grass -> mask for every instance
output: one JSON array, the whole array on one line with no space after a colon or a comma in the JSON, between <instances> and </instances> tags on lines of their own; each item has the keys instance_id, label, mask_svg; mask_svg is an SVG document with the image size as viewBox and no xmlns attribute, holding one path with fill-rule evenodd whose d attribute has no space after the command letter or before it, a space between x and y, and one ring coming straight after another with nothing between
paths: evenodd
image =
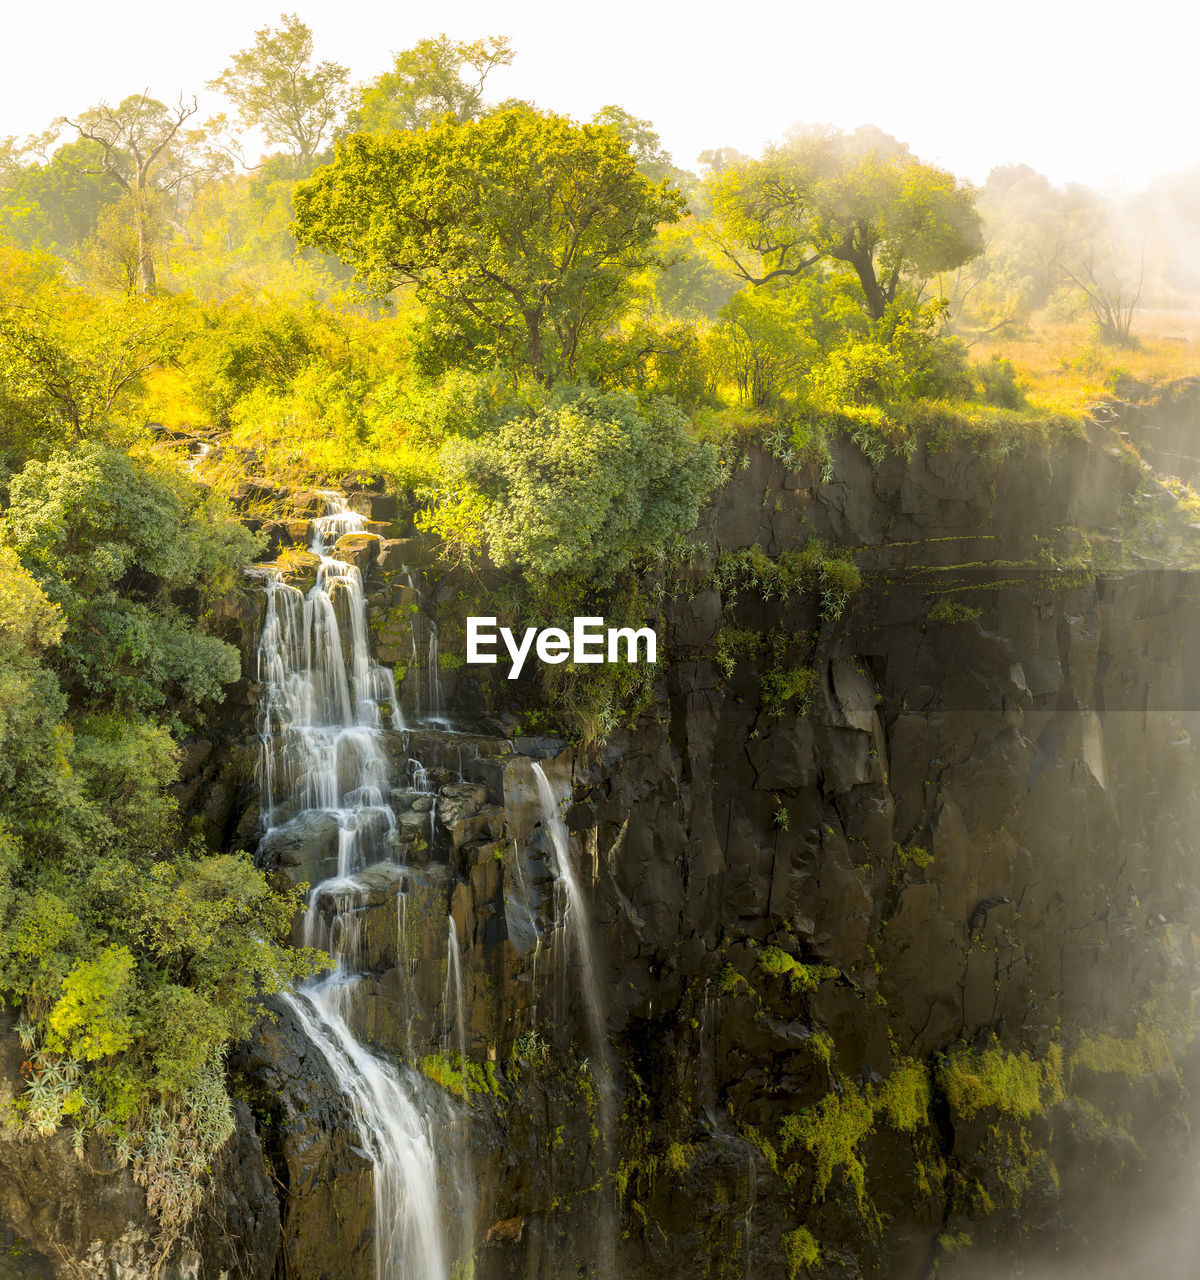
<instances>
[{"instance_id":1,"label":"grass","mask_svg":"<svg viewBox=\"0 0 1200 1280\"><path fill-rule=\"evenodd\" d=\"M1124 371L1139 381L1160 382L1200 374L1200 313L1155 310L1137 312L1132 329L1139 342L1136 347L1105 346L1096 342L1091 322L1079 321L1067 323L1036 319L1020 337L992 337L981 340L972 350L972 358L984 364L995 354L1012 361L1033 407L1054 412L1077 413L1112 394L1110 376L1114 370Z\"/></svg>"}]
</instances>

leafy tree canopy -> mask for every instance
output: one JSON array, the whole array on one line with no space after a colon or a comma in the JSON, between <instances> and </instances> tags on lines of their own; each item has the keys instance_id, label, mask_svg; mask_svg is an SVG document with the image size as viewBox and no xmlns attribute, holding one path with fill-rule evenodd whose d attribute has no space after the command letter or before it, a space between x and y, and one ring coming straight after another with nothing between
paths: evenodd
<instances>
[{"instance_id":1,"label":"leafy tree canopy","mask_svg":"<svg viewBox=\"0 0 1200 1280\"><path fill-rule=\"evenodd\" d=\"M115 108L103 103L82 114L77 120L61 119L55 124L71 126L84 142L91 143L95 164L83 172L108 177L124 194L134 234L136 261L133 283L138 291L148 296L157 290L155 217L178 213L180 202L228 163L205 146L203 132L183 128L197 111L195 98L189 103L181 96L174 109L144 94L128 96Z\"/></svg>"},{"instance_id":2,"label":"leafy tree canopy","mask_svg":"<svg viewBox=\"0 0 1200 1280\"><path fill-rule=\"evenodd\" d=\"M652 399L644 408L630 392L581 389L554 393L534 412L509 419L493 436L452 443L442 454L448 469L478 496L473 509L480 517L490 556L499 565L518 565L536 582L567 573L605 585L637 557L660 548L694 528L701 507L719 476L715 446L693 441L684 414L667 398Z\"/></svg>"},{"instance_id":3,"label":"leafy tree canopy","mask_svg":"<svg viewBox=\"0 0 1200 1280\"><path fill-rule=\"evenodd\" d=\"M222 92L236 106L242 126L261 129L268 141L288 147L303 168L319 153L344 111L347 101L348 68L328 60L313 65L313 34L296 14L282 14L278 29L265 26L255 33L255 45L234 55L230 66L208 86Z\"/></svg>"},{"instance_id":4,"label":"leafy tree canopy","mask_svg":"<svg viewBox=\"0 0 1200 1280\"><path fill-rule=\"evenodd\" d=\"M354 264L363 280L379 295L410 282L429 311L426 344L443 363L499 364L548 384L572 371L587 340L603 331L628 296L629 277L651 259L650 247L658 224L677 220L684 198L640 174L621 134L614 126L578 125L563 117L519 105L461 125L447 120L424 131L380 138L360 133L339 143L334 161L296 189L296 238Z\"/></svg>"},{"instance_id":5,"label":"leafy tree canopy","mask_svg":"<svg viewBox=\"0 0 1200 1280\"><path fill-rule=\"evenodd\" d=\"M140 463L120 451L91 443L30 463L10 483L10 505L0 522L0 536L13 547L49 597L61 610L66 628L57 656L64 683L83 706L146 710L161 707L170 695L197 700L221 697L222 686L238 677L241 662L234 648L198 630L178 607L179 593L198 588L211 592L229 584L232 572L250 559L256 544L253 536L221 509L219 502L176 471Z\"/></svg>"},{"instance_id":6,"label":"leafy tree canopy","mask_svg":"<svg viewBox=\"0 0 1200 1280\"><path fill-rule=\"evenodd\" d=\"M84 292L65 289L54 277L43 274L39 280L30 266L21 278L6 280L0 265L0 460L10 466L72 440L94 439L112 442L127 434L127 419L144 374L165 364L176 353L188 326L184 307L169 299L138 301L127 299L100 306Z\"/></svg>"},{"instance_id":7,"label":"leafy tree canopy","mask_svg":"<svg viewBox=\"0 0 1200 1280\"><path fill-rule=\"evenodd\" d=\"M495 67L510 65L514 56L507 37L494 36L471 42L453 41L444 34L423 41L396 56L393 67L359 90L358 102L348 117L346 132L384 133L425 128L450 116L459 124L477 118L483 113L482 96L486 80Z\"/></svg>"},{"instance_id":8,"label":"leafy tree canopy","mask_svg":"<svg viewBox=\"0 0 1200 1280\"><path fill-rule=\"evenodd\" d=\"M695 183L694 175L676 167L670 154L664 149L651 121L635 117L619 106L610 104L602 108L592 119L593 124L614 126L625 140L640 172L655 183L665 181L687 192Z\"/></svg>"},{"instance_id":9,"label":"leafy tree canopy","mask_svg":"<svg viewBox=\"0 0 1200 1280\"><path fill-rule=\"evenodd\" d=\"M721 248L743 279L757 285L782 277L802 275L827 263L845 264L856 274L870 316L881 320L902 286L957 267L982 251L981 224L973 190L947 172L917 160L902 143L870 126L851 134L825 127L796 131L784 145L770 148L761 160L739 163L713 172L711 198Z\"/></svg>"},{"instance_id":10,"label":"leafy tree canopy","mask_svg":"<svg viewBox=\"0 0 1200 1280\"><path fill-rule=\"evenodd\" d=\"M102 149L89 139L76 139L57 148L48 163L42 164L24 154L13 154L13 162L0 177L0 231L19 245L67 252L93 234L102 212L120 196L120 188L100 171Z\"/></svg>"}]
</instances>

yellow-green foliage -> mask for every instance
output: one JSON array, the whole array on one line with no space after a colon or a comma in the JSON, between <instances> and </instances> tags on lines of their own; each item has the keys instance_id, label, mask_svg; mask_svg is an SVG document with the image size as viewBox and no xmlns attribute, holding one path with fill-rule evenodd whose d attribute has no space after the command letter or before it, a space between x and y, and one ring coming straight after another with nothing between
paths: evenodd
<instances>
[{"instance_id":1,"label":"yellow-green foliage","mask_svg":"<svg viewBox=\"0 0 1200 1280\"><path fill-rule=\"evenodd\" d=\"M729 995L741 987L752 993L753 989L742 974L732 965L732 964L728 963L723 964L716 977L716 987L719 995Z\"/></svg>"},{"instance_id":2,"label":"yellow-green foliage","mask_svg":"<svg viewBox=\"0 0 1200 1280\"><path fill-rule=\"evenodd\" d=\"M822 616L831 620L840 616L850 598L862 585L861 573L846 552L828 549L818 538L811 537L802 548L790 548L773 559L757 543L740 551L724 553L719 557L714 579L716 587L731 598L743 589L752 590L766 601L775 597L786 599L793 594L806 590L819 596Z\"/></svg>"},{"instance_id":3,"label":"yellow-green foliage","mask_svg":"<svg viewBox=\"0 0 1200 1280\"><path fill-rule=\"evenodd\" d=\"M421 1059L421 1070L427 1077L449 1092L465 1100L472 1094L498 1096L503 1092L492 1063L481 1065L457 1053L434 1053Z\"/></svg>"},{"instance_id":4,"label":"yellow-green foliage","mask_svg":"<svg viewBox=\"0 0 1200 1280\"><path fill-rule=\"evenodd\" d=\"M969 1247L972 1243L972 1238L970 1234L965 1232L942 1232L937 1238L937 1242L945 1254L952 1254Z\"/></svg>"},{"instance_id":5,"label":"yellow-green foliage","mask_svg":"<svg viewBox=\"0 0 1200 1280\"><path fill-rule=\"evenodd\" d=\"M819 682L819 675L814 669L802 666L789 667L777 666L769 669L764 675L762 681L762 696L764 708L774 714L780 714L789 702L797 700L797 714L804 715L810 710Z\"/></svg>"},{"instance_id":6,"label":"yellow-green foliage","mask_svg":"<svg viewBox=\"0 0 1200 1280\"><path fill-rule=\"evenodd\" d=\"M723 626L717 635L714 660L726 678L731 677L738 662L756 655L762 642L761 636L755 631L728 626Z\"/></svg>"},{"instance_id":7,"label":"yellow-green foliage","mask_svg":"<svg viewBox=\"0 0 1200 1280\"><path fill-rule=\"evenodd\" d=\"M841 1094L828 1093L815 1106L786 1117L780 1127L780 1151L787 1152L793 1145L807 1151L816 1161L814 1194L823 1199L834 1171L840 1167L855 1192L860 1208L865 1204L865 1169L858 1148L882 1116L897 1131L912 1135L928 1125L932 1083L927 1066L913 1059L898 1059L889 1077L879 1085L864 1089L843 1080ZM797 1172L793 1169L789 1173L793 1182Z\"/></svg>"},{"instance_id":8,"label":"yellow-green foliage","mask_svg":"<svg viewBox=\"0 0 1200 1280\"><path fill-rule=\"evenodd\" d=\"M779 1173L779 1161L778 1152L773 1144L761 1134L759 1130L741 1120L737 1120L738 1132L759 1151L771 1172Z\"/></svg>"},{"instance_id":9,"label":"yellow-green foliage","mask_svg":"<svg viewBox=\"0 0 1200 1280\"><path fill-rule=\"evenodd\" d=\"M926 617L927 624L954 624L972 621L981 616L982 611L979 607L970 606L960 602L941 600L931 607Z\"/></svg>"},{"instance_id":10,"label":"yellow-green foliage","mask_svg":"<svg viewBox=\"0 0 1200 1280\"><path fill-rule=\"evenodd\" d=\"M814 993L822 981L836 977L839 971L830 965L805 964L775 946L768 946L760 954L758 964L763 971L773 976L786 978L793 993Z\"/></svg>"},{"instance_id":11,"label":"yellow-green foliage","mask_svg":"<svg viewBox=\"0 0 1200 1280\"><path fill-rule=\"evenodd\" d=\"M964 1046L953 1048L942 1060L937 1071L937 1084L945 1095L955 1119L965 1120L986 1108L1021 1119L1042 1113L1046 1105L1061 1096L1061 1058L1050 1054L1044 1062L1037 1062L1024 1052L1011 1053L994 1044L981 1052Z\"/></svg>"},{"instance_id":12,"label":"yellow-green foliage","mask_svg":"<svg viewBox=\"0 0 1200 1280\"><path fill-rule=\"evenodd\" d=\"M781 1240L788 1280L795 1280L802 1270L815 1266L820 1260L820 1247L816 1239L806 1227L799 1227L782 1235Z\"/></svg>"},{"instance_id":13,"label":"yellow-green foliage","mask_svg":"<svg viewBox=\"0 0 1200 1280\"><path fill-rule=\"evenodd\" d=\"M928 1069L925 1064L911 1059L901 1059L895 1063L889 1077L880 1084L874 1094L876 1110L883 1113L892 1127L903 1133L914 1133L928 1122L931 1097L931 1083Z\"/></svg>"},{"instance_id":14,"label":"yellow-green foliage","mask_svg":"<svg viewBox=\"0 0 1200 1280\"><path fill-rule=\"evenodd\" d=\"M847 1180L853 1188L860 1207L864 1204L866 1170L858 1152L859 1145L871 1130L874 1122L874 1112L870 1102L854 1084L845 1083L841 1095L828 1093L815 1106L785 1117L780 1127L780 1148L784 1153L794 1146L805 1149L815 1160L815 1195L822 1200L835 1170L841 1167Z\"/></svg>"},{"instance_id":15,"label":"yellow-green foliage","mask_svg":"<svg viewBox=\"0 0 1200 1280\"><path fill-rule=\"evenodd\" d=\"M690 1169L701 1151L700 1144L671 1142L662 1158L662 1167L669 1173L677 1177L682 1175Z\"/></svg>"},{"instance_id":16,"label":"yellow-green foliage","mask_svg":"<svg viewBox=\"0 0 1200 1280\"><path fill-rule=\"evenodd\" d=\"M905 847L898 844L895 847L896 854L904 861L911 862L918 868L924 870L934 862L933 854L922 846L911 846Z\"/></svg>"},{"instance_id":17,"label":"yellow-green foliage","mask_svg":"<svg viewBox=\"0 0 1200 1280\"><path fill-rule=\"evenodd\" d=\"M1147 1021L1140 1023L1131 1037L1120 1038L1105 1034L1083 1037L1070 1057L1069 1067L1072 1078L1078 1072L1100 1075L1119 1075L1131 1080L1143 1079L1176 1069L1169 1038L1163 1029Z\"/></svg>"},{"instance_id":18,"label":"yellow-green foliage","mask_svg":"<svg viewBox=\"0 0 1200 1280\"><path fill-rule=\"evenodd\" d=\"M87 1061L91 1061L124 1051L133 1041L133 1021L126 1009L135 984L130 979L136 961L127 947L110 945L94 960L78 960L62 984L62 995L49 1014L45 1047Z\"/></svg>"}]
</instances>

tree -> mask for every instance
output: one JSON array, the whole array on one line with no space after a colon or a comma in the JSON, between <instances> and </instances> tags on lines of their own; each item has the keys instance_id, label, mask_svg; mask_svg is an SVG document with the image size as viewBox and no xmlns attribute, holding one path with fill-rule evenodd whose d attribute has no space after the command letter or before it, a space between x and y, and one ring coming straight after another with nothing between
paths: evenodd
<instances>
[{"instance_id":1,"label":"tree","mask_svg":"<svg viewBox=\"0 0 1200 1280\"><path fill-rule=\"evenodd\" d=\"M128 414L144 375L168 362L177 353L186 328L179 304L167 298L148 303L127 298L115 305L96 307L82 291L66 291L54 280L25 292L15 291L11 302L0 292L0 446L0 461L9 466L61 444L79 445L83 440L112 439L128 434Z\"/></svg>"},{"instance_id":2,"label":"tree","mask_svg":"<svg viewBox=\"0 0 1200 1280\"><path fill-rule=\"evenodd\" d=\"M500 363L516 373L526 371L547 385L573 370L586 340L602 333L628 296L630 276L653 260L650 248L658 224L677 220L684 197L642 177L619 132L611 126L577 125L565 118L521 105L462 124L447 120L420 133L401 133L382 138L360 133L339 143L334 161L295 190L297 240L349 261L379 296L404 283L413 284L428 310L427 342L443 362Z\"/></svg>"},{"instance_id":3,"label":"tree","mask_svg":"<svg viewBox=\"0 0 1200 1280\"><path fill-rule=\"evenodd\" d=\"M1144 247L1135 272L1122 263L1120 251L1111 244L1093 242L1081 248L1061 266L1063 275L1080 290L1096 325L1100 340L1117 345L1136 347L1138 342L1132 331L1134 312L1141 295L1145 274Z\"/></svg>"},{"instance_id":4,"label":"tree","mask_svg":"<svg viewBox=\"0 0 1200 1280\"><path fill-rule=\"evenodd\" d=\"M278 31L265 26L255 33L255 45L234 55L230 66L207 86L225 94L237 108L242 125L249 128L261 128L268 141L288 147L296 159L297 168L306 173L347 106L348 68L328 60L312 65L313 45L312 30L294 14L284 14Z\"/></svg>"},{"instance_id":5,"label":"tree","mask_svg":"<svg viewBox=\"0 0 1200 1280\"><path fill-rule=\"evenodd\" d=\"M43 164L23 146L0 146L0 224L5 234L26 248L43 247L63 254L92 235L103 212L124 195L100 169L102 151L95 143L82 138L60 145Z\"/></svg>"},{"instance_id":6,"label":"tree","mask_svg":"<svg viewBox=\"0 0 1200 1280\"><path fill-rule=\"evenodd\" d=\"M640 172L654 182L666 181L684 191L689 191L695 182L695 175L676 167L670 154L662 147L660 138L650 120L636 118L619 106L609 105L602 108L592 119L593 124L614 126L625 140Z\"/></svg>"},{"instance_id":7,"label":"tree","mask_svg":"<svg viewBox=\"0 0 1200 1280\"><path fill-rule=\"evenodd\" d=\"M84 173L102 173L117 183L126 196L137 242L137 286L140 293L151 296L156 290L153 223L155 197L190 176L191 166L179 162L179 157L170 150L186 121L197 112L196 100L186 103L182 97L173 109L143 94L125 98L115 109L103 104L85 113L77 120L62 119L60 123L70 126L99 149L95 167L85 168ZM168 174L164 182L156 182L160 173Z\"/></svg>"},{"instance_id":8,"label":"tree","mask_svg":"<svg viewBox=\"0 0 1200 1280\"><path fill-rule=\"evenodd\" d=\"M582 387L553 392L534 413L509 419L495 432L472 441L456 440L442 454L447 473L479 501L477 507L491 558L498 566L519 565L534 583L549 583L564 575L576 575L602 586L607 585L636 558L662 548L694 527L700 508L719 479L717 452L711 442L698 443L691 437L686 416L672 400L654 397L643 404L631 392Z\"/></svg>"},{"instance_id":9,"label":"tree","mask_svg":"<svg viewBox=\"0 0 1200 1280\"><path fill-rule=\"evenodd\" d=\"M14 548L49 599L59 607L66 628L56 656L64 687L82 709L133 712L223 697L222 686L238 678L241 663L235 648L198 629L180 606L187 601L202 608L230 586L255 549L257 539L237 523L219 501L176 468L138 463L125 453L89 441L29 463L10 483L10 503L0 521L0 538Z\"/></svg>"},{"instance_id":10,"label":"tree","mask_svg":"<svg viewBox=\"0 0 1200 1280\"><path fill-rule=\"evenodd\" d=\"M978 338L1007 327L1025 325L1032 313L1048 305L1064 288L1063 262L1074 253L1073 244L1090 236L1101 211L1094 193L1075 185L1057 189L1044 176L1025 165L993 168L977 197L986 237L984 252L938 282L953 311L955 330Z\"/></svg>"},{"instance_id":11,"label":"tree","mask_svg":"<svg viewBox=\"0 0 1200 1280\"><path fill-rule=\"evenodd\" d=\"M482 96L486 80L495 67L510 65L514 56L507 37L494 36L471 42L455 42L444 34L425 40L395 56L393 67L360 90L358 103L347 121L347 133L362 132L382 133L426 128L450 115L460 124L482 115Z\"/></svg>"},{"instance_id":12,"label":"tree","mask_svg":"<svg viewBox=\"0 0 1200 1280\"><path fill-rule=\"evenodd\" d=\"M920 282L941 271L951 270L982 251L982 235L973 190L944 171L916 160L904 145L873 127L863 127L850 135L828 128L795 131L784 146L770 148L763 159L712 170L712 202L720 247L743 279L757 286L782 277L802 275L827 262L843 263L855 272L870 316L881 320L903 284Z\"/></svg>"}]
</instances>

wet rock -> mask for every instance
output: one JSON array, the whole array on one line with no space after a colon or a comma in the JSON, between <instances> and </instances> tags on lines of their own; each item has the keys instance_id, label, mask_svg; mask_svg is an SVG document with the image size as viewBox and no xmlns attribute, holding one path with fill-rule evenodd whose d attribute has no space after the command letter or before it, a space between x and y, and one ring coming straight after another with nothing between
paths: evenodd
<instances>
[{"instance_id":1,"label":"wet rock","mask_svg":"<svg viewBox=\"0 0 1200 1280\"><path fill-rule=\"evenodd\" d=\"M286 505L298 518L302 517L306 519L319 516L324 513L328 500L324 494L311 490L299 490L294 492L289 496Z\"/></svg>"},{"instance_id":2,"label":"wet rock","mask_svg":"<svg viewBox=\"0 0 1200 1280\"><path fill-rule=\"evenodd\" d=\"M158 1275L164 1280L214 1280L237 1269L250 1280L268 1280L273 1275L280 1237L279 1210L251 1115L244 1103L234 1103L235 1133L214 1159L207 1192L188 1241L175 1246L162 1261L157 1225L129 1168L119 1168L109 1148L97 1136L90 1137L82 1160L74 1153L71 1135L65 1128L47 1138L19 1134L8 1110L24 1056L8 1015L0 1015L0 1113L11 1118L0 1121L0 1238L10 1241L0 1262L0 1273L24 1280L83 1277L87 1280Z\"/></svg>"},{"instance_id":3,"label":"wet rock","mask_svg":"<svg viewBox=\"0 0 1200 1280\"><path fill-rule=\"evenodd\" d=\"M436 543L427 538L417 536L402 538L387 538L381 543L377 566L382 572L397 573L407 568L413 569L431 564L437 559Z\"/></svg>"},{"instance_id":4,"label":"wet rock","mask_svg":"<svg viewBox=\"0 0 1200 1280\"><path fill-rule=\"evenodd\" d=\"M399 508L396 496L392 494L360 492L349 492L348 503L350 509L360 513L373 522L377 522L383 526L388 526L398 518Z\"/></svg>"},{"instance_id":5,"label":"wet rock","mask_svg":"<svg viewBox=\"0 0 1200 1280\"><path fill-rule=\"evenodd\" d=\"M282 870L294 883L306 883L314 887L336 870L339 839L339 828L335 815L317 810L309 810L267 833L260 842L255 859L258 865L265 868Z\"/></svg>"},{"instance_id":6,"label":"wet rock","mask_svg":"<svg viewBox=\"0 0 1200 1280\"><path fill-rule=\"evenodd\" d=\"M314 585L320 564L320 558L310 551L294 549L288 551L276 562L275 567L285 582L306 592Z\"/></svg>"},{"instance_id":7,"label":"wet rock","mask_svg":"<svg viewBox=\"0 0 1200 1280\"><path fill-rule=\"evenodd\" d=\"M271 503L287 494L289 490L263 478L246 478L235 485L230 494L230 499L237 510L244 511L253 507Z\"/></svg>"},{"instance_id":8,"label":"wet rock","mask_svg":"<svg viewBox=\"0 0 1200 1280\"><path fill-rule=\"evenodd\" d=\"M354 565L364 576L376 554L379 544L379 539L377 535L366 533L342 534L336 541L332 550L333 557Z\"/></svg>"},{"instance_id":9,"label":"wet rock","mask_svg":"<svg viewBox=\"0 0 1200 1280\"><path fill-rule=\"evenodd\" d=\"M380 473L376 473L360 470L355 470L342 476L338 485L346 494L383 494L386 484L386 477Z\"/></svg>"},{"instance_id":10,"label":"wet rock","mask_svg":"<svg viewBox=\"0 0 1200 1280\"><path fill-rule=\"evenodd\" d=\"M373 1200L371 1164L358 1145L358 1132L341 1088L320 1051L309 1042L290 1007L274 998L264 1001L267 1013L248 1042L230 1054L230 1067L245 1083L253 1109L267 1122L263 1127L269 1159L282 1171L287 1187L281 1226L281 1251L298 1276L370 1275L373 1268Z\"/></svg>"}]
</instances>

